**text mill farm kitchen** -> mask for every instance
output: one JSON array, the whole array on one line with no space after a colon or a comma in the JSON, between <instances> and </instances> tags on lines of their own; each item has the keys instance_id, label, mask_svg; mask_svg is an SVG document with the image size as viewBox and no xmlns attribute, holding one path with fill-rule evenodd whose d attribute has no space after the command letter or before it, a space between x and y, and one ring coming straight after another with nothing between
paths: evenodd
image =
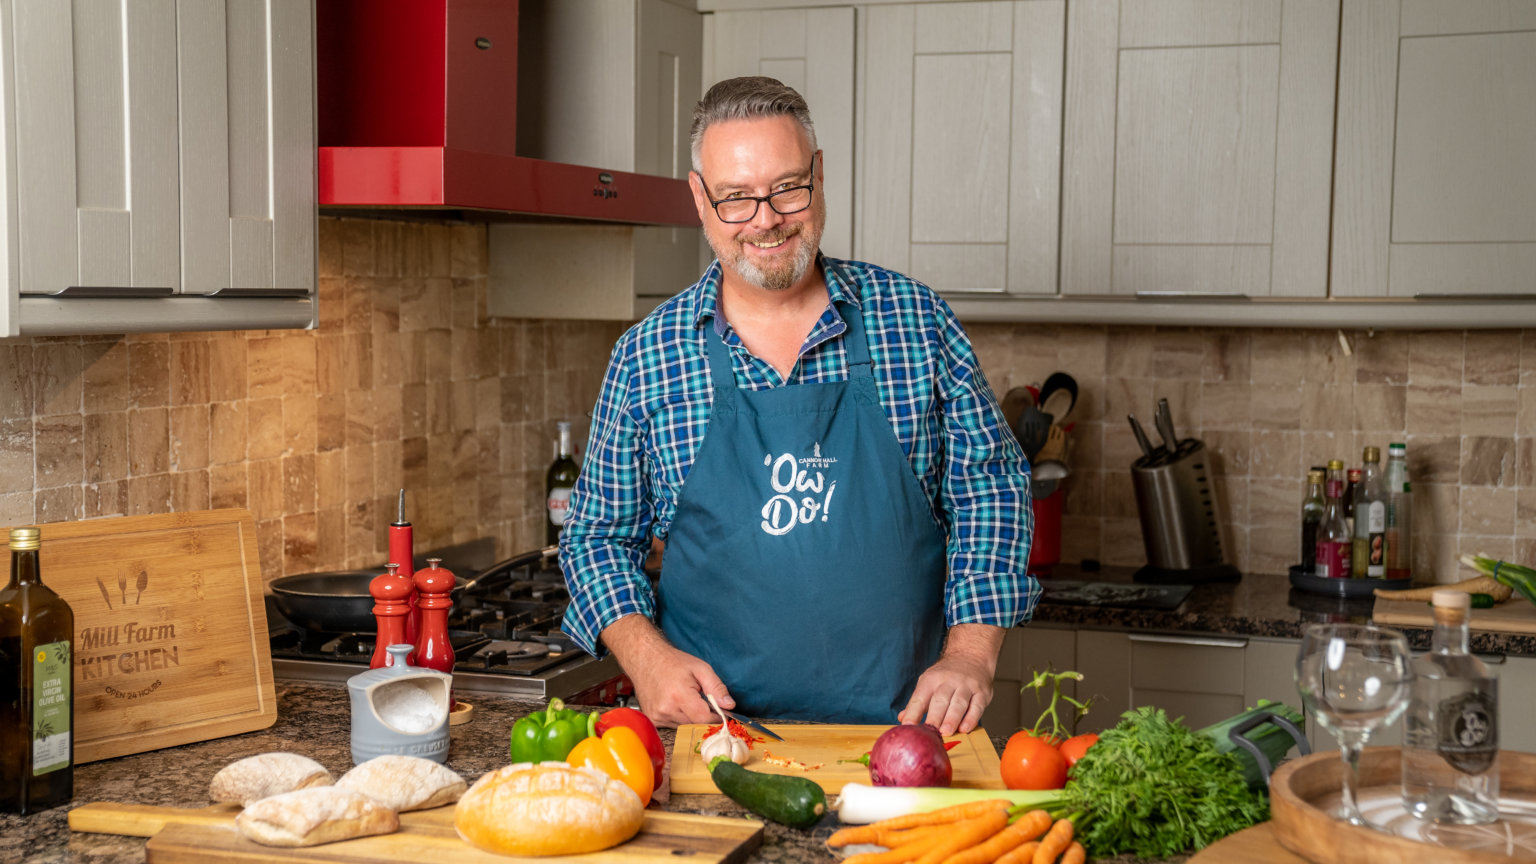
<instances>
[{"instance_id":1,"label":"text mill farm kitchen","mask_svg":"<svg viewBox=\"0 0 1536 864\"><path fill-rule=\"evenodd\" d=\"M142 624L138 622L128 622L120 625L88 627L81 632L78 663L81 680L93 680L181 666L177 645L153 645L149 643L170 641L177 637L174 623ZM119 646L128 650L90 655L86 653Z\"/></svg>"}]
</instances>

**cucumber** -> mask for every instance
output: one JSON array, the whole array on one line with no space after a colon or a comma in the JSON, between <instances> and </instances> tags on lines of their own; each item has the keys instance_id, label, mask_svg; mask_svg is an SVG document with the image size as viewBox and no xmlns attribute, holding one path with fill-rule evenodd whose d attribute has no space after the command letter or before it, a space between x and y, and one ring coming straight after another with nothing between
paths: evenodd
<instances>
[{"instance_id":1,"label":"cucumber","mask_svg":"<svg viewBox=\"0 0 1536 864\"><path fill-rule=\"evenodd\" d=\"M826 811L826 799L823 790L815 783L805 778L761 773L749 770L723 757L716 757L709 766L713 781L722 793L754 813L776 822L797 828L807 828L817 823Z\"/></svg>"}]
</instances>

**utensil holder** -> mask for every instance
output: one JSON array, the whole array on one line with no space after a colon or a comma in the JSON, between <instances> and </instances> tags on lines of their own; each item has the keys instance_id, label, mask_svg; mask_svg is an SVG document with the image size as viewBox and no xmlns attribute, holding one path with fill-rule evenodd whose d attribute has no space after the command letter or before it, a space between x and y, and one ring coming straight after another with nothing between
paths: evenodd
<instances>
[{"instance_id":1,"label":"utensil holder","mask_svg":"<svg viewBox=\"0 0 1536 864\"><path fill-rule=\"evenodd\" d=\"M1136 582L1193 583L1238 578L1238 569L1225 561L1222 544L1222 519L1207 448L1198 439L1183 439L1172 454L1163 448L1137 459L1130 468L1148 564L1134 575Z\"/></svg>"}]
</instances>

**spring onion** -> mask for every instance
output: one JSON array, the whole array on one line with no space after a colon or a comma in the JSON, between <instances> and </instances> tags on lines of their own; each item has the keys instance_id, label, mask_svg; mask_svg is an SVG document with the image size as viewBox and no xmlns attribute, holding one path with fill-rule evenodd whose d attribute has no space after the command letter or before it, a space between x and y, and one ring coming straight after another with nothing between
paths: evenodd
<instances>
[{"instance_id":1,"label":"spring onion","mask_svg":"<svg viewBox=\"0 0 1536 864\"><path fill-rule=\"evenodd\" d=\"M1058 803L1062 795L1061 790L1018 790L929 787L877 787L854 782L844 786L837 804L838 817L843 824L865 824L909 814L927 812L974 801L1004 799L1023 809L1051 808Z\"/></svg>"},{"instance_id":2,"label":"spring onion","mask_svg":"<svg viewBox=\"0 0 1536 864\"><path fill-rule=\"evenodd\" d=\"M1496 559L1481 553L1475 556L1463 555L1460 560L1462 564L1474 569L1515 590L1532 603L1536 605L1536 570L1520 565Z\"/></svg>"}]
</instances>

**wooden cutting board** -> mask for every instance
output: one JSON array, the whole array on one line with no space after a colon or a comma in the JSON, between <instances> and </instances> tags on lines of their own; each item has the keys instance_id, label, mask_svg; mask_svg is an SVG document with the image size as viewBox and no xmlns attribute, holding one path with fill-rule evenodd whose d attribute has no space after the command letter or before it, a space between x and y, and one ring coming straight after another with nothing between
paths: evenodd
<instances>
[{"instance_id":1,"label":"wooden cutting board","mask_svg":"<svg viewBox=\"0 0 1536 864\"><path fill-rule=\"evenodd\" d=\"M1470 610L1469 628L1473 630L1522 634L1536 634L1536 607L1517 594L1507 601L1491 608ZM1389 600L1376 598L1371 619L1378 624L1433 629L1434 624L1431 606L1427 603Z\"/></svg>"},{"instance_id":2,"label":"wooden cutting board","mask_svg":"<svg viewBox=\"0 0 1536 864\"><path fill-rule=\"evenodd\" d=\"M145 849L148 864L195 864L199 862L308 862L312 864L370 864L374 862L451 862L457 864L534 864L538 862L619 862L623 864L672 864L683 859L694 864L724 864L741 861L761 845L763 822L750 819L648 811L640 832L628 842L602 852L553 858L507 856L481 851L461 841L453 826L454 806L400 814L401 829L394 833L296 849L263 846L248 840L233 827L238 805L217 805L197 810L109 803L90 803L69 811L69 821L72 831L152 837Z\"/></svg>"},{"instance_id":3,"label":"wooden cutting board","mask_svg":"<svg viewBox=\"0 0 1536 864\"><path fill-rule=\"evenodd\" d=\"M276 704L254 519L248 510L229 509L45 524L41 528L40 564L42 581L69 602L75 617L74 674L75 762L82 763L266 728L276 721Z\"/></svg>"},{"instance_id":4,"label":"wooden cutting board","mask_svg":"<svg viewBox=\"0 0 1536 864\"><path fill-rule=\"evenodd\" d=\"M869 751L878 736L891 727L877 725L783 724L763 724L785 738L782 742L764 738L754 742L751 759L745 766L755 771L806 777L816 782L829 794L837 794L849 782L869 783L868 768L855 762L841 763L837 760L854 760ZM962 788L1003 788L998 754L986 732L979 728L966 735L952 736L945 741L960 741L949 753L953 771L952 786ZM672 758L671 792L679 794L719 794L697 747L709 728L705 725L687 724L678 727ZM766 753L822 767L806 771L765 762Z\"/></svg>"}]
</instances>

